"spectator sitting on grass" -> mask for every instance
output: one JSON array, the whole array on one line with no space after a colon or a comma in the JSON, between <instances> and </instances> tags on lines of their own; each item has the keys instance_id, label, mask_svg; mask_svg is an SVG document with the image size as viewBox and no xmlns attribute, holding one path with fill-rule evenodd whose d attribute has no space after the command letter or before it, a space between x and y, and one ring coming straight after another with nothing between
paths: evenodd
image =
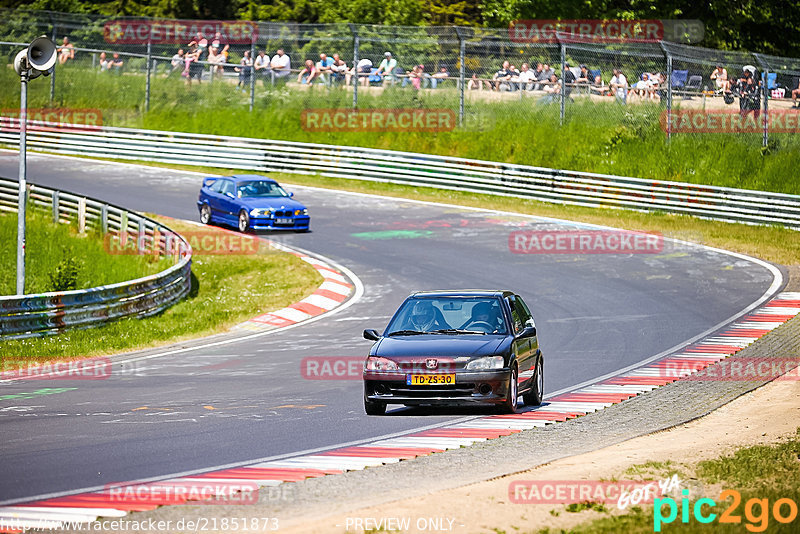
<instances>
[{"instance_id":1,"label":"spectator sitting on grass","mask_svg":"<svg viewBox=\"0 0 800 534\"><path fill-rule=\"evenodd\" d=\"M393 58L391 53L387 51L384 55L384 58L379 65L374 75L380 76L382 81L385 80L385 75L393 76L394 71L397 66L397 60Z\"/></svg>"},{"instance_id":2,"label":"spectator sitting on grass","mask_svg":"<svg viewBox=\"0 0 800 534\"><path fill-rule=\"evenodd\" d=\"M406 77L402 79L401 87L405 87L406 85L411 84L418 91L421 87L421 82L423 75L423 69L424 67L420 65L417 65L413 67L411 71L406 71Z\"/></svg>"},{"instance_id":3,"label":"spectator sitting on grass","mask_svg":"<svg viewBox=\"0 0 800 534\"><path fill-rule=\"evenodd\" d=\"M117 74L121 74L122 69L124 65L124 61L120 57L119 53L114 52L112 59L109 63L109 70Z\"/></svg>"},{"instance_id":4,"label":"spectator sitting on grass","mask_svg":"<svg viewBox=\"0 0 800 534\"><path fill-rule=\"evenodd\" d=\"M346 62L342 60L338 53L333 54L333 62L331 66L331 78L333 83L340 84L344 81L348 70Z\"/></svg>"},{"instance_id":5,"label":"spectator sitting on grass","mask_svg":"<svg viewBox=\"0 0 800 534\"><path fill-rule=\"evenodd\" d=\"M588 70L587 65L580 65L580 72L578 76L575 80L575 84L580 84L589 85L592 81L591 73Z\"/></svg>"},{"instance_id":6,"label":"spectator sitting on grass","mask_svg":"<svg viewBox=\"0 0 800 534\"><path fill-rule=\"evenodd\" d=\"M439 71L430 76L431 80L430 79L431 88L436 88L438 84L445 80L449 77L449 73L446 66L442 66Z\"/></svg>"},{"instance_id":7,"label":"spectator sitting on grass","mask_svg":"<svg viewBox=\"0 0 800 534\"><path fill-rule=\"evenodd\" d=\"M239 80L237 84L237 89L238 87L243 93L250 84L250 80L252 73L252 68L253 62L250 56L250 51L246 50L240 62L240 66L234 68L239 74Z\"/></svg>"},{"instance_id":8,"label":"spectator sitting on grass","mask_svg":"<svg viewBox=\"0 0 800 534\"><path fill-rule=\"evenodd\" d=\"M368 77L371 71L373 64L371 60L367 58L361 58L354 67L346 72L345 80L345 84L349 86L351 84L351 80L356 79L360 81L361 85L368 86Z\"/></svg>"},{"instance_id":9,"label":"spectator sitting on grass","mask_svg":"<svg viewBox=\"0 0 800 534\"><path fill-rule=\"evenodd\" d=\"M606 95L608 93L608 89L605 85L600 75L596 75L590 89L592 93L596 93L600 96Z\"/></svg>"},{"instance_id":10,"label":"spectator sitting on grass","mask_svg":"<svg viewBox=\"0 0 800 534\"><path fill-rule=\"evenodd\" d=\"M620 69L613 69L614 75L610 82L610 89L615 95L618 101L619 101L626 105L628 88L627 79Z\"/></svg>"},{"instance_id":11,"label":"spectator sitting on grass","mask_svg":"<svg viewBox=\"0 0 800 534\"><path fill-rule=\"evenodd\" d=\"M170 76L177 72L183 71L185 67L185 59L184 50L181 48L179 48L176 54L172 58L170 64L171 68L167 75Z\"/></svg>"},{"instance_id":12,"label":"spectator sitting on grass","mask_svg":"<svg viewBox=\"0 0 800 534\"><path fill-rule=\"evenodd\" d=\"M221 33L217 32L214 38L211 42L211 48L217 55L221 55L225 58L223 62L227 62L228 57L229 53L229 44L222 43Z\"/></svg>"},{"instance_id":13,"label":"spectator sitting on grass","mask_svg":"<svg viewBox=\"0 0 800 534\"><path fill-rule=\"evenodd\" d=\"M798 78L798 87L795 89L793 89L791 94L792 98L792 108L794 108L798 107L798 103L797 102L798 96L800 96L800 78Z\"/></svg>"},{"instance_id":14,"label":"spectator sitting on grass","mask_svg":"<svg viewBox=\"0 0 800 534\"><path fill-rule=\"evenodd\" d=\"M482 81L478 79L477 74L473 74L469 81L468 82L467 88L470 90L481 90L482 88Z\"/></svg>"},{"instance_id":15,"label":"spectator sitting on grass","mask_svg":"<svg viewBox=\"0 0 800 534\"><path fill-rule=\"evenodd\" d=\"M535 71L531 70L528 63L523 63L521 66L521 70L519 74L516 79L520 84L520 89L529 91L533 89L536 76Z\"/></svg>"},{"instance_id":16,"label":"spectator sitting on grass","mask_svg":"<svg viewBox=\"0 0 800 534\"><path fill-rule=\"evenodd\" d=\"M290 57L284 53L284 49L278 49L276 53L272 58L270 62L270 68L273 78L277 81L285 81L291 73L291 64Z\"/></svg>"},{"instance_id":17,"label":"spectator sitting on grass","mask_svg":"<svg viewBox=\"0 0 800 534\"><path fill-rule=\"evenodd\" d=\"M99 64L100 72L104 72L108 70L109 68L109 60L108 60L105 52L101 52L99 56Z\"/></svg>"},{"instance_id":18,"label":"spectator sitting on grass","mask_svg":"<svg viewBox=\"0 0 800 534\"><path fill-rule=\"evenodd\" d=\"M74 59L75 55L74 47L66 35L63 39L62 46L58 49L59 55L59 64L63 65L69 60Z\"/></svg>"},{"instance_id":19,"label":"spectator sitting on grass","mask_svg":"<svg viewBox=\"0 0 800 534\"><path fill-rule=\"evenodd\" d=\"M254 60L254 73L257 79L261 78L265 86L266 85L271 73L269 58L266 55L265 50L260 50L258 54Z\"/></svg>"},{"instance_id":20,"label":"spectator sitting on grass","mask_svg":"<svg viewBox=\"0 0 800 534\"><path fill-rule=\"evenodd\" d=\"M212 64L211 67L211 76L222 77L224 70L224 64L226 61L225 57L220 51L219 54L213 46L209 50L208 62ZM249 54L249 51L246 53Z\"/></svg>"},{"instance_id":21,"label":"spectator sitting on grass","mask_svg":"<svg viewBox=\"0 0 800 534\"><path fill-rule=\"evenodd\" d=\"M493 89L498 91L505 90L511 90L510 80L514 75L514 73L511 69L509 61L504 61L501 68L495 74L493 78L494 82Z\"/></svg>"},{"instance_id":22,"label":"spectator sitting on grass","mask_svg":"<svg viewBox=\"0 0 800 534\"><path fill-rule=\"evenodd\" d=\"M545 95L539 101L539 103L544 104L548 104L557 101L561 94L561 88L562 80L558 79L556 75L552 74L549 79L546 86L544 87Z\"/></svg>"},{"instance_id":23,"label":"spectator sitting on grass","mask_svg":"<svg viewBox=\"0 0 800 534\"><path fill-rule=\"evenodd\" d=\"M333 60L324 53L319 53L320 61L316 65L318 73L318 78L327 83L330 78L332 71Z\"/></svg>"},{"instance_id":24,"label":"spectator sitting on grass","mask_svg":"<svg viewBox=\"0 0 800 534\"><path fill-rule=\"evenodd\" d=\"M318 77L319 73L313 61L308 58L305 62L305 68L299 73L297 81L303 84L313 85L313 81Z\"/></svg>"},{"instance_id":25,"label":"spectator sitting on grass","mask_svg":"<svg viewBox=\"0 0 800 534\"><path fill-rule=\"evenodd\" d=\"M576 77L570 68L569 64L565 62L564 70L562 74L563 83L565 88L564 93L568 98L570 94L575 85Z\"/></svg>"},{"instance_id":26,"label":"spectator sitting on grass","mask_svg":"<svg viewBox=\"0 0 800 534\"><path fill-rule=\"evenodd\" d=\"M536 80L538 83L534 86L534 90L541 90L547 83L552 73L548 73L545 69L543 63L538 63L536 71Z\"/></svg>"},{"instance_id":27,"label":"spectator sitting on grass","mask_svg":"<svg viewBox=\"0 0 800 534\"><path fill-rule=\"evenodd\" d=\"M710 79L715 81L717 92L730 92L730 83L728 79L728 74L726 69L718 65L715 69L710 75Z\"/></svg>"}]
</instances>

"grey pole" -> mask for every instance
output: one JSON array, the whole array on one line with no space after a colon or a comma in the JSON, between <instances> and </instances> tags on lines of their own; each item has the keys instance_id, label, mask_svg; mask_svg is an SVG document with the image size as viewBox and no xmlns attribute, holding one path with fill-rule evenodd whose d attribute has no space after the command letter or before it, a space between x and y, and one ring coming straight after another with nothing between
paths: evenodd
<instances>
[{"instance_id":1,"label":"grey pole","mask_svg":"<svg viewBox=\"0 0 800 534\"><path fill-rule=\"evenodd\" d=\"M768 100L769 92L768 85L769 71L765 69L764 73L763 94L763 147L767 147L769 135L768 134Z\"/></svg>"},{"instance_id":2,"label":"grey pole","mask_svg":"<svg viewBox=\"0 0 800 534\"><path fill-rule=\"evenodd\" d=\"M17 262L16 291L17 295L25 295L25 267L26 219L26 144L27 122L27 87L29 79L29 70L24 69L20 75L21 87L19 148L19 177L17 252Z\"/></svg>"},{"instance_id":3,"label":"grey pole","mask_svg":"<svg viewBox=\"0 0 800 534\"><path fill-rule=\"evenodd\" d=\"M256 47L255 36L251 40L251 48L250 87L250 94L249 111L252 112L254 108L254 100L255 82L256 74L254 66L255 60Z\"/></svg>"},{"instance_id":4,"label":"grey pole","mask_svg":"<svg viewBox=\"0 0 800 534\"><path fill-rule=\"evenodd\" d=\"M359 55L360 40L357 29L354 24L350 23L349 26L354 37L354 50L353 54L354 70L353 102L352 106L354 110L357 109L358 103L358 87L360 82L358 69Z\"/></svg>"},{"instance_id":5,"label":"grey pole","mask_svg":"<svg viewBox=\"0 0 800 534\"><path fill-rule=\"evenodd\" d=\"M561 59L561 67L562 79L561 88L560 121L560 125L563 125L565 116L565 109L566 87L565 75L566 67L566 47L564 43L560 43Z\"/></svg>"},{"instance_id":6,"label":"grey pole","mask_svg":"<svg viewBox=\"0 0 800 534\"><path fill-rule=\"evenodd\" d=\"M667 137L668 141L671 140L671 123L672 101L673 97L672 92L672 70L673 72L672 58L670 54L667 54L667 71L668 75L667 80Z\"/></svg>"},{"instance_id":7,"label":"grey pole","mask_svg":"<svg viewBox=\"0 0 800 534\"><path fill-rule=\"evenodd\" d=\"M465 41L459 31L460 51L459 86L460 86L459 97L459 126L463 127L465 108Z\"/></svg>"},{"instance_id":8,"label":"grey pole","mask_svg":"<svg viewBox=\"0 0 800 534\"><path fill-rule=\"evenodd\" d=\"M50 88L49 103L52 108L55 96L55 85L56 73L54 68L50 75ZM53 26L53 43L57 43L57 25L54 21Z\"/></svg>"},{"instance_id":9,"label":"grey pole","mask_svg":"<svg viewBox=\"0 0 800 534\"><path fill-rule=\"evenodd\" d=\"M145 111L149 112L150 105L151 85L151 69L152 61L151 46L151 42L152 41L148 40L147 47L147 55L146 76L145 99Z\"/></svg>"}]
</instances>

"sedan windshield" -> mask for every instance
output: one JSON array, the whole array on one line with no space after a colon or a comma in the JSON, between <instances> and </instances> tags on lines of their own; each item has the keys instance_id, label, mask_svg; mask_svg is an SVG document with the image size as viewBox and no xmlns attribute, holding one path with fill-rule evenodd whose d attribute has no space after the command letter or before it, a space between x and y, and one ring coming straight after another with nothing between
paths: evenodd
<instances>
[{"instance_id":1,"label":"sedan windshield","mask_svg":"<svg viewBox=\"0 0 800 534\"><path fill-rule=\"evenodd\" d=\"M499 299L491 297L419 297L406 300L387 327L386 336L414 335L422 333L431 334L475 334L479 335L492 334L507 334L506 324Z\"/></svg>"},{"instance_id":2,"label":"sedan windshield","mask_svg":"<svg viewBox=\"0 0 800 534\"><path fill-rule=\"evenodd\" d=\"M254 198L277 197L289 197L288 193L280 186L276 183L271 181L249 181L238 184L237 193L238 198Z\"/></svg>"}]
</instances>

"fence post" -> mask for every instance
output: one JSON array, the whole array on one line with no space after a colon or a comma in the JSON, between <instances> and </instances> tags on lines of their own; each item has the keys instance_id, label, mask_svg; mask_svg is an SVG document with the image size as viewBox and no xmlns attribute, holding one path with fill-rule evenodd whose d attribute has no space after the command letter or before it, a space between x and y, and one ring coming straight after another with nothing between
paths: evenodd
<instances>
[{"instance_id":1,"label":"fence post","mask_svg":"<svg viewBox=\"0 0 800 534\"><path fill-rule=\"evenodd\" d=\"M566 70L566 46L564 42L560 42L561 62L561 77L562 81L561 86L561 90L560 121L560 125L563 126L565 115L566 84L565 78Z\"/></svg>"},{"instance_id":2,"label":"fence post","mask_svg":"<svg viewBox=\"0 0 800 534\"><path fill-rule=\"evenodd\" d=\"M140 218L138 222L137 250L139 254L144 254L146 249L146 243L145 245L146 237L146 228L144 220Z\"/></svg>"},{"instance_id":3,"label":"fence post","mask_svg":"<svg viewBox=\"0 0 800 534\"><path fill-rule=\"evenodd\" d=\"M254 108L254 97L255 85L256 71L255 73L256 34L254 33L251 39L251 52L250 83L250 94L249 111L252 112Z\"/></svg>"},{"instance_id":4,"label":"fence post","mask_svg":"<svg viewBox=\"0 0 800 534\"><path fill-rule=\"evenodd\" d=\"M764 69L763 96L763 147L767 147L769 138L768 129L769 122L768 119L769 108L768 110L769 88L769 69Z\"/></svg>"},{"instance_id":5,"label":"fence post","mask_svg":"<svg viewBox=\"0 0 800 534\"><path fill-rule=\"evenodd\" d=\"M84 234L86 225L86 198L81 197L78 201L78 209L77 213L78 225L78 230L79 234Z\"/></svg>"},{"instance_id":6,"label":"fence post","mask_svg":"<svg viewBox=\"0 0 800 534\"><path fill-rule=\"evenodd\" d=\"M356 26L351 23L347 23L353 35L354 48L353 49L354 75L353 98L352 106L355 111L358 106L358 89L360 81L359 77L358 66L359 58L360 38Z\"/></svg>"},{"instance_id":7,"label":"fence post","mask_svg":"<svg viewBox=\"0 0 800 534\"><path fill-rule=\"evenodd\" d=\"M52 108L55 96L55 90L56 68L53 68L50 74L50 88L49 103ZM52 41L57 44L57 23L53 21L53 28Z\"/></svg>"},{"instance_id":8,"label":"fence post","mask_svg":"<svg viewBox=\"0 0 800 534\"><path fill-rule=\"evenodd\" d=\"M459 40L459 79L458 83L459 87L459 127L463 127L464 123L465 107L465 46L466 42L460 27L454 27Z\"/></svg>"},{"instance_id":9,"label":"fence post","mask_svg":"<svg viewBox=\"0 0 800 534\"><path fill-rule=\"evenodd\" d=\"M666 122L667 127L666 130L668 144L671 139L671 129L672 93L672 70L673 72L672 56L661 41L659 43L666 57L667 69L667 83Z\"/></svg>"},{"instance_id":10,"label":"fence post","mask_svg":"<svg viewBox=\"0 0 800 534\"><path fill-rule=\"evenodd\" d=\"M151 41L149 38L147 43L146 72L146 76L145 99L145 112L149 112L150 105L151 85L151 70L152 60L151 45Z\"/></svg>"}]
</instances>

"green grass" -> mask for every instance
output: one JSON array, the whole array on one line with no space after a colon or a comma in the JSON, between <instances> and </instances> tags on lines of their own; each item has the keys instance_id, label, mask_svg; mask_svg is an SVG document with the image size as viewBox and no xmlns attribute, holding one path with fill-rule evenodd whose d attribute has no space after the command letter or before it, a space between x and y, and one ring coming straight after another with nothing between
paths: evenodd
<instances>
[{"instance_id":1,"label":"green grass","mask_svg":"<svg viewBox=\"0 0 800 534\"><path fill-rule=\"evenodd\" d=\"M447 155L565 169L800 194L800 181L794 180L790 170L800 166L800 142L795 134L772 135L770 151L762 151L760 134L714 134L676 135L669 144L659 124L659 105L642 104L622 106L612 102L593 103L577 101L567 106L567 122L559 126L558 105L538 106L535 98L498 102L466 101L466 127L436 134L421 132L315 132L303 130L300 119L302 110L310 108L350 108L353 96L347 90L316 87L309 91L292 86L278 90L267 90L258 82L254 112L248 112L249 96L236 91L229 82L186 86L183 80L156 75L152 80L150 113L144 113L144 77L137 74L115 75L88 71L75 64L57 72L55 107L101 108L104 124L166 130L371 147ZM458 94L453 87L418 93L409 89L392 88L381 94L362 90L359 94L360 109L414 107L458 109ZM14 89L0 96L0 105L7 109L18 106L18 86L12 70L0 70L0 83ZM29 100L31 108L49 106L49 79L32 81Z\"/></svg>"},{"instance_id":2,"label":"green grass","mask_svg":"<svg viewBox=\"0 0 800 534\"><path fill-rule=\"evenodd\" d=\"M0 342L0 357L16 361L24 360L41 361L56 359L69 359L146 348L225 331L233 325L265 312L284 307L307 296L322 282L321 276L309 265L293 255L275 251L266 251L262 248L257 255L200 255L193 258L193 291L189 297L155 317L140 319L123 319L98 328L67 331L57 336ZM197 227L166 219L165 223L178 232L197 231ZM210 232L222 232L208 226Z\"/></svg>"},{"instance_id":3,"label":"green grass","mask_svg":"<svg viewBox=\"0 0 800 534\"><path fill-rule=\"evenodd\" d=\"M75 289L82 289L131 280L162 271L172 265L172 261L168 259L155 260L153 256L138 256L111 254L107 252L102 235L90 229L83 235L79 235L75 226L64 224L57 225L39 212L29 212L26 222L26 293L40 293L58 290L51 279L59 267L71 259L76 260L77 270L75 278ZM16 212L0 215L0 263L6 267L0 270L0 294L13 295L16 291L16 266L17 220Z\"/></svg>"},{"instance_id":4,"label":"green grass","mask_svg":"<svg viewBox=\"0 0 800 534\"><path fill-rule=\"evenodd\" d=\"M758 506L751 506L751 517L747 516L747 502L751 499L767 499L770 515L774 504L778 499L789 498L800 506L800 428L792 438L773 445L760 445L741 448L730 454L700 462L695 467L699 481L704 484L739 491L742 500L732 513L741 517L741 524L713 522L705 526L695 520L691 513L687 524L682 523L680 513L672 523L664 525L662 532L700 533L711 532L735 533L744 532L797 532L800 517L787 524L778 523L772 515L762 516ZM654 515L653 507L633 507L622 515L612 515L591 521L571 528L569 532L579 534L609 534L621 532L640 533L653 533ZM711 492L701 496L696 493L689 493L690 507L701 497L711 498L717 505L712 511L718 515L732 504L731 500L720 499L719 491ZM645 472L654 467L660 468L665 466L644 465L635 467L637 472ZM550 534L563 531L543 528L537 534ZM789 508L784 504L782 513L788 516Z\"/></svg>"}]
</instances>

